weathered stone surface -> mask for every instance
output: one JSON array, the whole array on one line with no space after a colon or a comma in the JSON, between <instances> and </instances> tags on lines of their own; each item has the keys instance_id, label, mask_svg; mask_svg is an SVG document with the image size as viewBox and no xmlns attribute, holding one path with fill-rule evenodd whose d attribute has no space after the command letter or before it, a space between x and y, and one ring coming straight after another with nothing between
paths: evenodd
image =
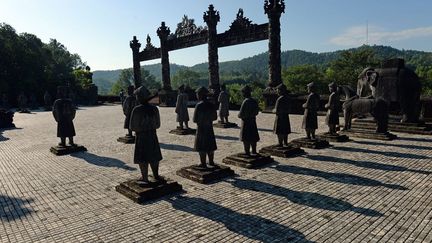
<instances>
[{"instance_id":1,"label":"weathered stone surface","mask_svg":"<svg viewBox=\"0 0 432 243\"><path fill-rule=\"evenodd\" d=\"M84 146L78 145L72 146L68 145L66 146L55 146L51 147L50 152L51 152L56 155L61 156L61 155L65 155L73 153L87 151L87 150Z\"/></svg>"},{"instance_id":2,"label":"weathered stone surface","mask_svg":"<svg viewBox=\"0 0 432 243\"><path fill-rule=\"evenodd\" d=\"M326 133L322 133L317 135L318 138L332 142L347 142L349 141L349 137L347 135L343 135L336 133L338 134L331 134L327 132Z\"/></svg>"},{"instance_id":3,"label":"weathered stone surface","mask_svg":"<svg viewBox=\"0 0 432 243\"><path fill-rule=\"evenodd\" d=\"M330 146L329 141L318 138L314 139L314 140L306 138L299 138L291 141L291 143L297 146L302 147L314 149L321 149L329 147Z\"/></svg>"},{"instance_id":4,"label":"weathered stone surface","mask_svg":"<svg viewBox=\"0 0 432 243\"><path fill-rule=\"evenodd\" d=\"M378 133L372 130L356 129L348 129L350 130L346 130L340 131L340 134L347 135L351 137L355 137L362 138L377 140L390 140L397 139L397 135L393 134L389 132L383 133Z\"/></svg>"},{"instance_id":5,"label":"weathered stone surface","mask_svg":"<svg viewBox=\"0 0 432 243\"><path fill-rule=\"evenodd\" d=\"M225 123L218 121L216 124L215 122L213 126L219 128L236 128L239 126L235 123L230 123L232 122Z\"/></svg>"},{"instance_id":6,"label":"weathered stone surface","mask_svg":"<svg viewBox=\"0 0 432 243\"><path fill-rule=\"evenodd\" d=\"M237 166L250 169L258 168L266 165L275 161L268 155L261 154L251 155L247 155L243 153L239 153L237 154L231 155L223 159L223 163Z\"/></svg>"},{"instance_id":7,"label":"weathered stone surface","mask_svg":"<svg viewBox=\"0 0 432 243\"><path fill-rule=\"evenodd\" d=\"M179 135L195 135L196 131L196 129L188 128L190 129L182 129L179 127L177 127L177 128L170 131L169 133Z\"/></svg>"},{"instance_id":8,"label":"weathered stone surface","mask_svg":"<svg viewBox=\"0 0 432 243\"><path fill-rule=\"evenodd\" d=\"M289 143L288 146L284 146L282 147L278 145L273 145L261 148L259 152L263 154L271 155L274 156L287 158L289 157L293 157L301 155L305 153L305 151L299 147Z\"/></svg>"},{"instance_id":9,"label":"weathered stone surface","mask_svg":"<svg viewBox=\"0 0 432 243\"><path fill-rule=\"evenodd\" d=\"M406 133L411 134L432 135L432 124L428 124L423 122L415 123L404 123L398 122L394 120L389 120L388 127L389 131ZM352 122L352 128L357 129L362 129L375 131L376 129L376 125L372 118L365 118L363 119L354 119Z\"/></svg>"},{"instance_id":10,"label":"weathered stone surface","mask_svg":"<svg viewBox=\"0 0 432 243\"><path fill-rule=\"evenodd\" d=\"M151 181L148 185L143 185L136 179L123 182L119 185L115 187L116 191L122 194L137 203L142 203L148 201L153 200L169 195L180 192L182 191L182 187L179 183L168 178L163 178L166 180L163 182L156 182L149 176Z\"/></svg>"},{"instance_id":11,"label":"weathered stone surface","mask_svg":"<svg viewBox=\"0 0 432 243\"><path fill-rule=\"evenodd\" d=\"M135 136L122 136L124 137L120 137L116 140L119 142L127 144L131 144L135 143Z\"/></svg>"},{"instance_id":12,"label":"weathered stone surface","mask_svg":"<svg viewBox=\"0 0 432 243\"><path fill-rule=\"evenodd\" d=\"M197 165L194 165L182 168L176 172L176 174L183 177L199 183L206 184L212 183L224 178L229 177L234 175L234 171L228 167L216 164L215 166L210 166L206 168L203 168Z\"/></svg>"}]
</instances>

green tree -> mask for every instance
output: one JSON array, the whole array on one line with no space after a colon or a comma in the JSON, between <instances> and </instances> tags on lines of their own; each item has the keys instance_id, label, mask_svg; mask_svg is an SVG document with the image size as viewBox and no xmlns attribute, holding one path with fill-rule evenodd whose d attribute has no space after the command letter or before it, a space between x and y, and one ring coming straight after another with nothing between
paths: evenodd
<instances>
[{"instance_id":1,"label":"green tree","mask_svg":"<svg viewBox=\"0 0 432 243\"><path fill-rule=\"evenodd\" d=\"M113 85L110 93L113 95L118 95L122 89L126 91L128 87L129 86L134 84L134 82L133 69L123 69L120 74L118 79ZM162 86L161 85L160 83L156 81L155 77L149 73L150 72L142 68L141 69L141 77L142 85L153 91L158 89Z\"/></svg>"},{"instance_id":2,"label":"green tree","mask_svg":"<svg viewBox=\"0 0 432 243\"><path fill-rule=\"evenodd\" d=\"M172 77L171 84L174 89L176 89L183 84L186 86L188 86L193 89L197 88L200 86L206 85L207 81L202 79L200 73L198 72L193 71L189 69L184 69L176 72L176 74Z\"/></svg>"},{"instance_id":3,"label":"green tree","mask_svg":"<svg viewBox=\"0 0 432 243\"><path fill-rule=\"evenodd\" d=\"M322 71L315 65L308 65L304 65L294 66L287 68L282 71L282 79L284 83L287 87L290 92L295 93L306 93L306 85L311 82L315 82L320 92L327 91L326 87L327 83L324 75Z\"/></svg>"}]
</instances>

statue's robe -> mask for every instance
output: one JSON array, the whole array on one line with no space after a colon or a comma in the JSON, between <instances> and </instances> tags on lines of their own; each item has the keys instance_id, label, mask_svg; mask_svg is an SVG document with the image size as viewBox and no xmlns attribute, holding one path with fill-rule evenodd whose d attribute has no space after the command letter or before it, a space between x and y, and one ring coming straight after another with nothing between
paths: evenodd
<instances>
[{"instance_id":1,"label":"statue's robe","mask_svg":"<svg viewBox=\"0 0 432 243\"><path fill-rule=\"evenodd\" d=\"M328 109L327 112L326 117L326 121L325 121L327 125L339 125L339 111L341 110L340 103L340 97L336 92L332 92L329 97L328 103L324 106Z\"/></svg>"},{"instance_id":2,"label":"statue's robe","mask_svg":"<svg viewBox=\"0 0 432 243\"><path fill-rule=\"evenodd\" d=\"M223 91L219 94L218 98L219 106L219 116L222 117L228 117L229 115L229 95L227 91Z\"/></svg>"},{"instance_id":3,"label":"statue's robe","mask_svg":"<svg viewBox=\"0 0 432 243\"><path fill-rule=\"evenodd\" d=\"M124 116L125 114L124 127L125 129L129 129L131 114L133 110L136 105L136 99L134 95L129 95L131 96L127 96L122 105Z\"/></svg>"},{"instance_id":4,"label":"statue's robe","mask_svg":"<svg viewBox=\"0 0 432 243\"><path fill-rule=\"evenodd\" d=\"M217 120L217 115L215 107L209 100L205 100L197 103L195 107L193 118L193 122L197 124L197 129L195 138L194 149L199 152L208 152L215 151L217 148L216 141L213 128L213 121Z\"/></svg>"},{"instance_id":5,"label":"statue's robe","mask_svg":"<svg viewBox=\"0 0 432 243\"><path fill-rule=\"evenodd\" d=\"M280 135L287 135L292 132L291 131L290 121L289 117L290 105L290 100L288 96L286 95L281 95L277 100L275 106L275 111L276 115L273 130L275 134Z\"/></svg>"},{"instance_id":6,"label":"statue's robe","mask_svg":"<svg viewBox=\"0 0 432 243\"><path fill-rule=\"evenodd\" d=\"M185 122L189 121L188 108L187 103L188 105L188 97L187 93L180 93L177 97L176 107L175 111L177 115L176 120L178 122Z\"/></svg>"},{"instance_id":7,"label":"statue's robe","mask_svg":"<svg viewBox=\"0 0 432 243\"><path fill-rule=\"evenodd\" d=\"M55 119L57 122L57 137L63 138L66 137L72 137L76 135L74 127L73 120L75 118L76 110L75 106L71 100L69 99L58 99L54 102L53 109L53 115Z\"/></svg>"},{"instance_id":8,"label":"statue's robe","mask_svg":"<svg viewBox=\"0 0 432 243\"><path fill-rule=\"evenodd\" d=\"M304 129L317 129L318 127L317 111L318 111L320 103L320 98L318 94L314 93L310 93L307 98L307 100L305 104L303 104L303 108L305 108L304 113L302 125L303 130Z\"/></svg>"},{"instance_id":9,"label":"statue's robe","mask_svg":"<svg viewBox=\"0 0 432 243\"><path fill-rule=\"evenodd\" d=\"M258 104L256 100L252 98L246 98L243 102L240 109L238 116L242 121L241 126L240 133L240 137L241 141L248 142L258 142L260 139L256 122L256 116L258 115L259 109Z\"/></svg>"}]
</instances>

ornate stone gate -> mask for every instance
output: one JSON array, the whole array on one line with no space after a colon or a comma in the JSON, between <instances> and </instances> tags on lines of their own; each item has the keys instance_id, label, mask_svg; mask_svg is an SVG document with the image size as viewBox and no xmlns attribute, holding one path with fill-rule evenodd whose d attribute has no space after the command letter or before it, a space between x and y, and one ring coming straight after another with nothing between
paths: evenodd
<instances>
[{"instance_id":1,"label":"ornate stone gate","mask_svg":"<svg viewBox=\"0 0 432 243\"><path fill-rule=\"evenodd\" d=\"M172 90L170 77L169 56L169 51L171 51L200 45L208 43L209 83L209 88L212 94L217 95L220 89L219 78L218 48L269 39L269 75L268 86L265 91L266 106L273 106L275 101L274 92L274 88L282 82L281 77L281 59L280 18L285 9L285 5L284 0L265 0L264 5L264 11L268 16L270 22L262 24L254 24L252 21L245 17L242 9L239 10L236 18L232 23L228 30L219 34L217 32L217 24L220 20L219 12L215 10L213 5L209 5L208 11L204 12L203 17L206 27L197 27L192 23L187 24L187 17L183 18L184 25L177 29L175 33L171 34L170 30L163 21L157 30L157 34L160 40L160 46L158 49L152 44L149 36L147 36L146 45L144 49L140 51L141 45L135 35L130 43L133 55L134 82L137 87L141 84L140 67L140 62L155 59L161 58L162 70L162 80L163 86L159 93L161 106L171 106L175 104L176 92Z\"/></svg>"}]
</instances>

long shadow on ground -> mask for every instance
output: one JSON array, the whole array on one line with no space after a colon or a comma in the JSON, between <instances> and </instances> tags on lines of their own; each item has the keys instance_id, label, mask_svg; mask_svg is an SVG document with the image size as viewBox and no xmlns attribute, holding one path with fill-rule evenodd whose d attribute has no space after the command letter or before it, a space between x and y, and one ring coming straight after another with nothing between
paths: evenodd
<instances>
[{"instance_id":1,"label":"long shadow on ground","mask_svg":"<svg viewBox=\"0 0 432 243\"><path fill-rule=\"evenodd\" d=\"M23 217L34 212L30 209L25 206L35 200L31 199L24 199L6 196L4 195L0 195L0 220L3 221L13 221L21 218Z\"/></svg>"},{"instance_id":2,"label":"long shadow on ground","mask_svg":"<svg viewBox=\"0 0 432 243\"><path fill-rule=\"evenodd\" d=\"M370 141L353 141L354 143L367 145L386 146L396 147L408 149L428 150L430 150L432 149L432 145L430 146L424 146L408 144L397 144L385 143Z\"/></svg>"},{"instance_id":3,"label":"long shadow on ground","mask_svg":"<svg viewBox=\"0 0 432 243\"><path fill-rule=\"evenodd\" d=\"M423 174L431 174L432 172L412 169L410 169L406 167L394 165L377 163L375 162L365 161L355 160L345 159L336 157L321 155L306 155L307 158L313 160L323 162L328 162L337 163L348 164L353 165L359 167L373 169L386 171L390 171L411 172Z\"/></svg>"},{"instance_id":4,"label":"long shadow on ground","mask_svg":"<svg viewBox=\"0 0 432 243\"><path fill-rule=\"evenodd\" d=\"M339 147L335 146L330 148L331 149L348 152L355 152L371 154L375 154L398 158L418 159L429 159L429 157L422 155L413 154L397 152L389 151L380 151L368 149L359 148L345 147Z\"/></svg>"},{"instance_id":5,"label":"long shadow on ground","mask_svg":"<svg viewBox=\"0 0 432 243\"><path fill-rule=\"evenodd\" d=\"M398 140L410 141L417 142L425 142L432 143L432 139L426 138L421 138L405 137L399 137Z\"/></svg>"},{"instance_id":6,"label":"long shadow on ground","mask_svg":"<svg viewBox=\"0 0 432 243\"><path fill-rule=\"evenodd\" d=\"M328 196L322 195L317 193L309 192L297 191L263 182L253 180L236 178L234 179L225 180L230 183L234 186L238 188L254 191L262 192L286 198L287 199L294 203L316 208L333 211L351 211L359 213L367 216L371 216L375 217L379 216L383 216L383 214L377 211L371 209L356 207L348 202L335 198Z\"/></svg>"},{"instance_id":7,"label":"long shadow on ground","mask_svg":"<svg viewBox=\"0 0 432 243\"><path fill-rule=\"evenodd\" d=\"M186 146L174 144L171 144L159 143L162 150L163 149L176 151L187 152L193 152L194 150L193 148Z\"/></svg>"},{"instance_id":8,"label":"long shadow on ground","mask_svg":"<svg viewBox=\"0 0 432 243\"><path fill-rule=\"evenodd\" d=\"M301 167L289 165L283 165L279 164L274 167L276 170L289 173L303 175L318 177L331 181L347 184L362 186L380 186L400 190L407 190L407 188L399 185L391 184L384 183L377 180L367 178L343 173L338 173L328 172L312 169Z\"/></svg>"},{"instance_id":9,"label":"long shadow on ground","mask_svg":"<svg viewBox=\"0 0 432 243\"><path fill-rule=\"evenodd\" d=\"M115 167L131 171L137 170L136 168L132 167L129 166L122 161L120 160L108 157L99 156L88 152L84 152L80 153L75 153L70 156L85 160L87 162L98 166L109 167Z\"/></svg>"},{"instance_id":10,"label":"long shadow on ground","mask_svg":"<svg viewBox=\"0 0 432 243\"><path fill-rule=\"evenodd\" d=\"M227 229L233 232L244 236L248 238L262 242L291 242L295 241L304 242L309 242L301 232L261 217L254 215L240 213L211 202L204 199L192 197L179 196L173 199L167 199L172 205L176 209L223 224Z\"/></svg>"},{"instance_id":11,"label":"long shadow on ground","mask_svg":"<svg viewBox=\"0 0 432 243\"><path fill-rule=\"evenodd\" d=\"M238 141L240 140L239 137L228 136L216 135L215 134L215 138L218 139L233 141Z\"/></svg>"},{"instance_id":12,"label":"long shadow on ground","mask_svg":"<svg viewBox=\"0 0 432 243\"><path fill-rule=\"evenodd\" d=\"M3 136L3 133L0 129L0 142L9 140L9 138Z\"/></svg>"}]
</instances>

